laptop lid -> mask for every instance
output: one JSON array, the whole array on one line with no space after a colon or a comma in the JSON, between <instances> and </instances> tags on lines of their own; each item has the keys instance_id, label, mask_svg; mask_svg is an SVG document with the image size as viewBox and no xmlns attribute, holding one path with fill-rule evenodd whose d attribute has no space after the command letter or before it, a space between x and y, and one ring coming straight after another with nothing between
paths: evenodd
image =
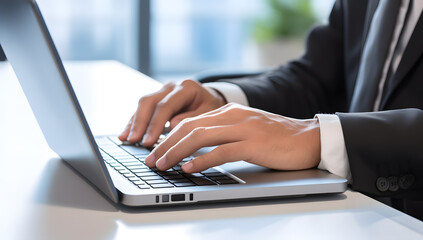
<instances>
[{"instance_id":1,"label":"laptop lid","mask_svg":"<svg viewBox=\"0 0 423 240\"><path fill-rule=\"evenodd\" d=\"M95 142L64 68L61 60L37 5L34 0L0 0L0 42L8 59L12 66L41 129L51 149L85 177L114 202L118 202L118 195Z\"/></svg>"}]
</instances>

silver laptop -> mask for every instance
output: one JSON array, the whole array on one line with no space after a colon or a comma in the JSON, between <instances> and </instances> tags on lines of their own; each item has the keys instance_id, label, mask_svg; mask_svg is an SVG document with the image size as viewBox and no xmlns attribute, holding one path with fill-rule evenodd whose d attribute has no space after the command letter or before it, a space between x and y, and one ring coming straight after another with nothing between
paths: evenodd
<instances>
[{"instance_id":1,"label":"silver laptop","mask_svg":"<svg viewBox=\"0 0 423 240\"><path fill-rule=\"evenodd\" d=\"M50 147L67 163L115 203L121 203L128 206L145 206L195 203L200 202L294 196L328 193L343 193L348 185L346 180L330 173L315 169L300 171L276 171L242 162L228 164L194 174L185 174L178 165L167 171L160 171L148 168L143 161L149 150L138 146L123 145L116 137L110 136L93 137L48 30L35 0L0 0L0 43L20 82L28 101ZM197 154L208 150L203 148ZM189 157L183 161L190 161Z\"/></svg>"}]
</instances>

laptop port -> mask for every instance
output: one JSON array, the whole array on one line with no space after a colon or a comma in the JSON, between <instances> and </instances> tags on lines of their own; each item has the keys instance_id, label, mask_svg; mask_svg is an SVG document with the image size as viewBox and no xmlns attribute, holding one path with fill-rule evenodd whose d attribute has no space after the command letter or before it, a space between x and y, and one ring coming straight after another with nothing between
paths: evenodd
<instances>
[{"instance_id":1,"label":"laptop port","mask_svg":"<svg viewBox=\"0 0 423 240\"><path fill-rule=\"evenodd\" d=\"M172 195L171 196L171 201L174 202L181 201L185 201L185 194L174 194Z\"/></svg>"}]
</instances>

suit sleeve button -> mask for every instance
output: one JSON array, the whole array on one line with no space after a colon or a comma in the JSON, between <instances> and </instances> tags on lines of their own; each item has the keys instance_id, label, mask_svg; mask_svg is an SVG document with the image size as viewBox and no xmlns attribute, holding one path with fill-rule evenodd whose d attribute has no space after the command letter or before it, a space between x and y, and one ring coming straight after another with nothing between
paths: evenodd
<instances>
[{"instance_id":1,"label":"suit sleeve button","mask_svg":"<svg viewBox=\"0 0 423 240\"><path fill-rule=\"evenodd\" d=\"M388 180L384 177L379 177L378 179L377 177L376 185L378 190L382 192L384 192L388 190L389 188L389 184Z\"/></svg>"},{"instance_id":2,"label":"suit sleeve button","mask_svg":"<svg viewBox=\"0 0 423 240\"><path fill-rule=\"evenodd\" d=\"M414 183L415 179L414 175L410 174L408 174L400 177L398 183L399 181L399 186L400 188L406 190L404 189L409 189Z\"/></svg>"},{"instance_id":3,"label":"suit sleeve button","mask_svg":"<svg viewBox=\"0 0 423 240\"><path fill-rule=\"evenodd\" d=\"M387 179L389 183L389 191L390 191L394 192L399 190L398 179L398 177L394 176L392 176Z\"/></svg>"}]
</instances>

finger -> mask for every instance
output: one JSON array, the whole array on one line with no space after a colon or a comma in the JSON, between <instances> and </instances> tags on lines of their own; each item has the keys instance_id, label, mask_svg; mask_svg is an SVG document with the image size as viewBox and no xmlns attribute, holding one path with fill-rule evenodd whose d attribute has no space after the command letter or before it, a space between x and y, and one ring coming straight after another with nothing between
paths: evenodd
<instances>
[{"instance_id":1,"label":"finger","mask_svg":"<svg viewBox=\"0 0 423 240\"><path fill-rule=\"evenodd\" d=\"M179 114L178 114L171 119L170 122L170 128L173 129L182 121L187 118L195 117L200 115L207 111L206 108L200 108L193 111L186 112Z\"/></svg>"},{"instance_id":2,"label":"finger","mask_svg":"<svg viewBox=\"0 0 423 240\"><path fill-rule=\"evenodd\" d=\"M187 118L198 116L209 116L216 115L225 111L235 105L233 104L227 104L223 106L215 109L211 109L206 106L200 108L193 111L185 112L177 115L172 118L170 122L171 129L172 129L177 126L180 122Z\"/></svg>"},{"instance_id":3,"label":"finger","mask_svg":"<svg viewBox=\"0 0 423 240\"><path fill-rule=\"evenodd\" d=\"M204 116L215 115L221 113L226 112L230 110L233 110L237 108L244 108L241 105L232 103L228 103L220 107L204 113L201 115Z\"/></svg>"},{"instance_id":4,"label":"finger","mask_svg":"<svg viewBox=\"0 0 423 240\"><path fill-rule=\"evenodd\" d=\"M128 123L125 128L123 132L118 136L119 140L123 142L123 141L127 141L128 136L133 122L134 116L135 115L133 115Z\"/></svg>"},{"instance_id":5,"label":"finger","mask_svg":"<svg viewBox=\"0 0 423 240\"><path fill-rule=\"evenodd\" d=\"M175 119L172 119L173 123L171 121L172 130L171 134L168 136L167 141L168 146L171 146L177 143L183 137L189 133L189 132L198 127L203 127L218 126L229 125L243 122L251 113L242 109L233 108L230 106L226 107L222 107L218 109L210 111L194 117L189 118L188 116L181 114L176 116ZM178 122L182 124L180 125L176 124L179 119L177 118L185 118L185 122ZM195 114L194 112L189 114ZM167 145L163 145L164 148Z\"/></svg>"},{"instance_id":6,"label":"finger","mask_svg":"<svg viewBox=\"0 0 423 240\"><path fill-rule=\"evenodd\" d=\"M146 146L152 146L157 140L162 132L167 121L169 121L173 115L174 115L186 106L190 104L195 96L189 88L181 87L176 88L158 103L151 118L150 122L146 131L146 134L143 140L142 144Z\"/></svg>"},{"instance_id":7,"label":"finger","mask_svg":"<svg viewBox=\"0 0 423 240\"><path fill-rule=\"evenodd\" d=\"M175 165L183 159L191 155L198 150L203 147L214 146L243 140L245 137L243 132L238 130L240 129L236 126L221 126L217 127L203 127L197 128L191 132L175 145L166 152L156 163L156 167L161 170L166 170Z\"/></svg>"},{"instance_id":8,"label":"finger","mask_svg":"<svg viewBox=\"0 0 423 240\"><path fill-rule=\"evenodd\" d=\"M133 119L131 127L128 135L127 140L128 141L132 143L139 142L142 138L149 123L152 115L154 111L154 107L161 97L162 96L154 96L156 97L144 98L140 99L138 107Z\"/></svg>"},{"instance_id":9,"label":"finger","mask_svg":"<svg viewBox=\"0 0 423 240\"><path fill-rule=\"evenodd\" d=\"M243 122L245 118L244 114L240 114L239 110L237 109L231 111L227 111L226 108L222 108L221 111L213 111L213 114L209 113L203 114L199 116L193 118L187 119L182 123L172 130L164 141L155 148L149 156L145 159L145 163L150 167L154 167L157 160L163 156L170 148L179 142L183 138L196 128L201 127L221 126L234 124L235 123Z\"/></svg>"},{"instance_id":10,"label":"finger","mask_svg":"<svg viewBox=\"0 0 423 240\"><path fill-rule=\"evenodd\" d=\"M206 127L226 125L220 123L217 116L209 116L203 117L199 116L191 119L186 119L183 123L179 125L171 131L164 141L159 144L150 154L145 160L145 164L150 167L155 167L156 161L164 155L172 146L176 145L180 140L186 136L193 130L198 127Z\"/></svg>"},{"instance_id":11,"label":"finger","mask_svg":"<svg viewBox=\"0 0 423 240\"><path fill-rule=\"evenodd\" d=\"M169 83L164 86L157 92L151 95L143 97L139 101L138 107L136 112L133 117L132 124L128 136L126 140L133 143L139 142L144 134L147 127L149 123L155 107L157 103L173 90L175 87L175 83Z\"/></svg>"},{"instance_id":12,"label":"finger","mask_svg":"<svg viewBox=\"0 0 423 240\"><path fill-rule=\"evenodd\" d=\"M243 160L248 160L248 150L245 146L244 141L239 142L235 142L222 145L205 154L202 155L186 163L182 166L182 170L187 173L191 173L200 172L205 170L209 168L224 164L225 163Z\"/></svg>"}]
</instances>

